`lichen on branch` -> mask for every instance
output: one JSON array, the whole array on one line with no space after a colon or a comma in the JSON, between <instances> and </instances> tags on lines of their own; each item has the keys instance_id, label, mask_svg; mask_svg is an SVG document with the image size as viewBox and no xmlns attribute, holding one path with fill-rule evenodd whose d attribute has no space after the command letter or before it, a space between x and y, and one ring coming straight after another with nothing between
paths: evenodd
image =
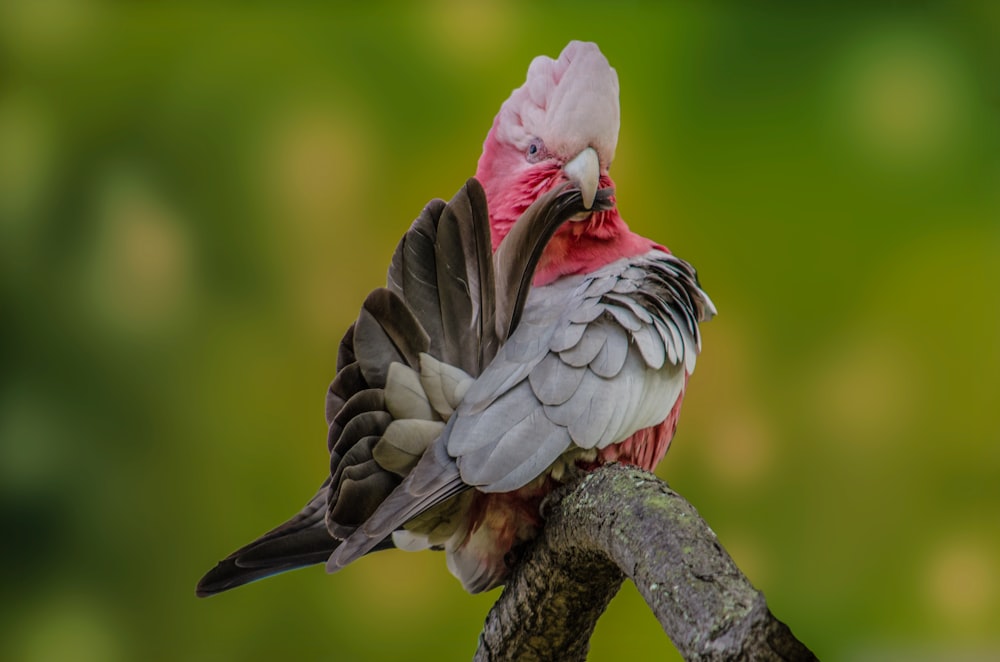
<instances>
[{"instance_id":1,"label":"lichen on branch","mask_svg":"<svg viewBox=\"0 0 1000 662\"><path fill-rule=\"evenodd\" d=\"M746 578L692 505L652 474L627 465L607 465L554 492L545 503L546 526L512 572L501 596L488 615L475 658L477 662L512 660L585 660L594 626L625 578L633 581L684 660L816 660L815 655L790 632L789 628L770 613L762 594Z\"/></svg>"}]
</instances>

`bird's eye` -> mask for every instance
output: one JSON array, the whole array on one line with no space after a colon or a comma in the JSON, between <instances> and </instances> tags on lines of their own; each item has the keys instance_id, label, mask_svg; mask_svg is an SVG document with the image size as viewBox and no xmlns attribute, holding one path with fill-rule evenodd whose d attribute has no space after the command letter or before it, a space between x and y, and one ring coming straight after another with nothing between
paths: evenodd
<instances>
[{"instance_id":1,"label":"bird's eye","mask_svg":"<svg viewBox=\"0 0 1000 662\"><path fill-rule=\"evenodd\" d=\"M537 139L533 139L526 150L526 158L531 164L539 161L544 157L544 146L541 140Z\"/></svg>"}]
</instances>

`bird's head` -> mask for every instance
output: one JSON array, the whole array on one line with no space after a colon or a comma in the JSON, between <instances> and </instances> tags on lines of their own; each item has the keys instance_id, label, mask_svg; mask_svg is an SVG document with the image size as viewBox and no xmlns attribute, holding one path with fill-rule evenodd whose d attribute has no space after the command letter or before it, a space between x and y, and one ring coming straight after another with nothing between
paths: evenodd
<instances>
[{"instance_id":1,"label":"bird's head","mask_svg":"<svg viewBox=\"0 0 1000 662\"><path fill-rule=\"evenodd\" d=\"M615 154L620 124L618 76L596 44L574 41L569 43L556 60L543 56L536 57L529 67L526 81L503 104L486 139L476 175L487 193L493 244L496 248L520 215L541 195L568 180L579 187L589 209L598 188L614 186L607 173ZM618 218L617 209L580 214L559 233L597 235L609 231L608 222Z\"/></svg>"}]
</instances>

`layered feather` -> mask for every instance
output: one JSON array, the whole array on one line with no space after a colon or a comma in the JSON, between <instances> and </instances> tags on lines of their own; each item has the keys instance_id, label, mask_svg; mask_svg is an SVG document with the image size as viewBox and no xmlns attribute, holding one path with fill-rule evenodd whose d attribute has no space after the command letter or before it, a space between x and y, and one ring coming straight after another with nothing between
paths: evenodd
<instances>
[{"instance_id":1,"label":"layered feather","mask_svg":"<svg viewBox=\"0 0 1000 662\"><path fill-rule=\"evenodd\" d=\"M530 291L519 323L493 360L471 384L443 430L399 486L357 530L332 554L326 568L332 572L367 552L397 528L446 502L471 485L485 494L517 491L578 454L620 443L639 431L662 423L676 406L701 346L698 324L716 314L712 302L699 286L695 271L684 261L658 249L640 256L619 260L585 276L566 278ZM487 589L498 573L471 563L464 584L471 590Z\"/></svg>"},{"instance_id":2,"label":"layered feather","mask_svg":"<svg viewBox=\"0 0 1000 662\"><path fill-rule=\"evenodd\" d=\"M547 240L560 224L583 209L580 193L562 188L543 197L526 212L517 235L509 241L495 263L491 248L485 194L476 180L471 179L448 204L438 200L428 204L399 243L388 270L387 285L372 292L340 343L337 374L327 393L328 449L330 453L330 476L300 514L219 562L198 584L197 595L211 595L272 574L326 560L342 539L369 523L373 515L439 437L473 381L491 361L517 323L536 262ZM453 533L458 522L454 509L444 506L415 524L425 539L441 541ZM467 488L459 481L435 492L437 505ZM392 547L391 530L366 551ZM599 204L606 204L611 192L605 191Z\"/></svg>"}]
</instances>

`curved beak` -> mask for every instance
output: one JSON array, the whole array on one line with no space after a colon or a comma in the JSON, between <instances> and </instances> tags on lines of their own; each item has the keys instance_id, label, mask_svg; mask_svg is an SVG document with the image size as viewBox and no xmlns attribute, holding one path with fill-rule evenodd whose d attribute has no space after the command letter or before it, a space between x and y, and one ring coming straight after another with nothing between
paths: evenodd
<instances>
[{"instance_id":1,"label":"curved beak","mask_svg":"<svg viewBox=\"0 0 1000 662\"><path fill-rule=\"evenodd\" d=\"M600 166L598 154L594 148L588 147L563 166L563 171L568 179L579 187L582 194L584 207L588 210L592 208L600 180Z\"/></svg>"}]
</instances>

